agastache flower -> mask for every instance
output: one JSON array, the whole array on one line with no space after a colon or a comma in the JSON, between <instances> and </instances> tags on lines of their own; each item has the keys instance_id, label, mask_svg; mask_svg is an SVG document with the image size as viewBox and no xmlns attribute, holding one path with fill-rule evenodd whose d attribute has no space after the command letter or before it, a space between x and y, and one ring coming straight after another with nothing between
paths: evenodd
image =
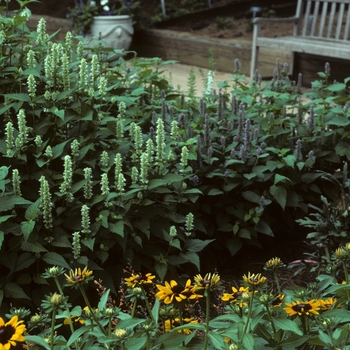
<instances>
[{"instance_id":1,"label":"agastache flower","mask_svg":"<svg viewBox=\"0 0 350 350\"><path fill-rule=\"evenodd\" d=\"M82 232L87 235L90 233L91 233L90 226L90 218L89 213L90 209L87 205L83 205L81 209L81 214L82 218L81 220Z\"/></svg>"},{"instance_id":2,"label":"agastache flower","mask_svg":"<svg viewBox=\"0 0 350 350\"><path fill-rule=\"evenodd\" d=\"M42 209L43 215L43 219L45 228L48 229L52 227L52 207L53 205L51 201L51 197L49 184L45 177L41 176L39 182L40 180L40 208Z\"/></svg>"},{"instance_id":3,"label":"agastache flower","mask_svg":"<svg viewBox=\"0 0 350 350\"><path fill-rule=\"evenodd\" d=\"M21 196L20 183L20 178L18 169L13 169L12 172L12 179L13 191L15 196Z\"/></svg>"},{"instance_id":4,"label":"agastache flower","mask_svg":"<svg viewBox=\"0 0 350 350\"><path fill-rule=\"evenodd\" d=\"M85 199L91 199L92 195L92 179L91 181L92 175L92 169L90 168L84 168L84 177L85 181L84 188L84 195Z\"/></svg>"}]
</instances>

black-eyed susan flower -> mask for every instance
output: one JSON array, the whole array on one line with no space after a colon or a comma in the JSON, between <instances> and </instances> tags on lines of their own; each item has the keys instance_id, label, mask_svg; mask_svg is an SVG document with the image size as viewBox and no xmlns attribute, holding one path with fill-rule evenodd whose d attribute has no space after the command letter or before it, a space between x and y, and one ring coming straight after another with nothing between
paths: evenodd
<instances>
[{"instance_id":1,"label":"black-eyed susan flower","mask_svg":"<svg viewBox=\"0 0 350 350\"><path fill-rule=\"evenodd\" d=\"M25 342L25 338L23 334L26 330L26 326L21 323L25 322L22 320L18 321L18 316L13 316L6 324L0 316L0 350L9 350L12 346L15 347L17 342Z\"/></svg>"},{"instance_id":2,"label":"black-eyed susan flower","mask_svg":"<svg viewBox=\"0 0 350 350\"><path fill-rule=\"evenodd\" d=\"M82 270L80 269L82 268L74 269L73 271L73 269L69 271L69 275L65 274L66 280L68 283L74 286L79 285L83 283L88 282L92 277L93 272L86 267Z\"/></svg>"},{"instance_id":3,"label":"black-eyed susan flower","mask_svg":"<svg viewBox=\"0 0 350 350\"><path fill-rule=\"evenodd\" d=\"M336 259L341 260L343 260L348 259L349 255L349 253L345 248L341 246L342 247L337 248L335 251L335 255Z\"/></svg>"},{"instance_id":4,"label":"black-eyed susan flower","mask_svg":"<svg viewBox=\"0 0 350 350\"><path fill-rule=\"evenodd\" d=\"M254 286L258 286L266 282L266 277L262 276L261 273L256 274L252 274L249 272L248 271L248 276L244 275L243 278L244 281L249 285Z\"/></svg>"},{"instance_id":5,"label":"black-eyed susan flower","mask_svg":"<svg viewBox=\"0 0 350 350\"><path fill-rule=\"evenodd\" d=\"M170 332L172 329L181 325L179 317L174 319L169 319L165 320L164 324L165 332ZM183 318L182 321L183 324L198 324L198 321L193 318ZM193 332L189 329L183 329L176 332L181 333L190 334Z\"/></svg>"},{"instance_id":6,"label":"black-eyed susan flower","mask_svg":"<svg viewBox=\"0 0 350 350\"><path fill-rule=\"evenodd\" d=\"M215 274L208 273L203 277L199 274L194 277L194 284L197 289L214 289L219 287L220 277L218 274L214 273Z\"/></svg>"},{"instance_id":7,"label":"black-eyed susan flower","mask_svg":"<svg viewBox=\"0 0 350 350\"><path fill-rule=\"evenodd\" d=\"M147 284L151 284L153 279L155 278L155 275L150 274L152 273L148 273L144 276L140 273L137 274L133 273L132 272L131 277L129 277L124 279L128 287L134 288L139 285Z\"/></svg>"},{"instance_id":8,"label":"black-eyed susan flower","mask_svg":"<svg viewBox=\"0 0 350 350\"><path fill-rule=\"evenodd\" d=\"M332 309L337 300L338 299L332 298L330 298L326 300L319 300L319 304L322 311L323 309L323 311Z\"/></svg>"},{"instance_id":9,"label":"black-eyed susan flower","mask_svg":"<svg viewBox=\"0 0 350 350\"><path fill-rule=\"evenodd\" d=\"M246 300L247 299L242 297L246 295L243 293L249 293L249 287L239 287L239 289L238 289L233 286L232 287L232 293L225 293L222 295L221 300L224 301L237 304L240 307L246 306L248 304L243 300Z\"/></svg>"},{"instance_id":10,"label":"black-eyed susan flower","mask_svg":"<svg viewBox=\"0 0 350 350\"><path fill-rule=\"evenodd\" d=\"M156 286L159 291L155 295L158 299L163 300L165 304L170 304L174 302L174 301L180 303L187 300L193 300L203 296L202 295L195 293L195 287L191 284L191 280L189 278L184 286L178 284L175 280L171 280L170 283L166 282L164 286L157 284Z\"/></svg>"},{"instance_id":11,"label":"black-eyed susan flower","mask_svg":"<svg viewBox=\"0 0 350 350\"><path fill-rule=\"evenodd\" d=\"M281 306L282 303L285 296L284 294L278 294L275 298L274 296L271 304L272 307L276 307Z\"/></svg>"},{"instance_id":12,"label":"black-eyed susan flower","mask_svg":"<svg viewBox=\"0 0 350 350\"><path fill-rule=\"evenodd\" d=\"M270 259L265 263L265 265L264 269L267 270L274 270L278 268L283 267L285 266L279 257L275 257Z\"/></svg>"},{"instance_id":13,"label":"black-eyed susan flower","mask_svg":"<svg viewBox=\"0 0 350 350\"><path fill-rule=\"evenodd\" d=\"M293 316L297 315L300 316L305 315L309 316L310 314L317 315L319 314L318 310L320 309L320 304L318 300L312 300L308 301L296 301L292 303L286 303L286 308L283 309L287 312L288 316Z\"/></svg>"}]
</instances>

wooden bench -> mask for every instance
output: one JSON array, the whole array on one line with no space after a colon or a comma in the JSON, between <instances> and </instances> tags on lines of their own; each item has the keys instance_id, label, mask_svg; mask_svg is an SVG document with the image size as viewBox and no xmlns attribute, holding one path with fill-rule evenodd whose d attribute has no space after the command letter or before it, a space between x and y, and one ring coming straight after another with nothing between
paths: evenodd
<instances>
[{"instance_id":1,"label":"wooden bench","mask_svg":"<svg viewBox=\"0 0 350 350\"><path fill-rule=\"evenodd\" d=\"M264 47L291 52L290 73L293 74L294 57L294 53L297 52L322 56L334 57L342 59L350 60L350 0L298 0L295 17L282 18L257 18L253 19L253 25L254 23L250 75L252 79L257 68L259 48ZM271 37L264 37L260 36L261 24L271 24L272 23L294 23L293 33L291 36Z\"/></svg>"}]
</instances>

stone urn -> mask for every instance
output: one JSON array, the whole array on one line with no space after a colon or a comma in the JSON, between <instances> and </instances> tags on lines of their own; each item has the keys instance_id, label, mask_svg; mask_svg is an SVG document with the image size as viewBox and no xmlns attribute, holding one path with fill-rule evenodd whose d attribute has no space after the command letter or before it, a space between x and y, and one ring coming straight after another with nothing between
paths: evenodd
<instances>
[{"instance_id":1,"label":"stone urn","mask_svg":"<svg viewBox=\"0 0 350 350\"><path fill-rule=\"evenodd\" d=\"M115 49L122 49L127 50L129 49L134 31L132 20L130 16L126 15L115 15L111 16L97 16L93 17L93 21L90 28L91 30L91 34L85 36L88 41L95 37L97 37L104 42L106 46ZM93 39L92 44L97 44Z\"/></svg>"}]
</instances>

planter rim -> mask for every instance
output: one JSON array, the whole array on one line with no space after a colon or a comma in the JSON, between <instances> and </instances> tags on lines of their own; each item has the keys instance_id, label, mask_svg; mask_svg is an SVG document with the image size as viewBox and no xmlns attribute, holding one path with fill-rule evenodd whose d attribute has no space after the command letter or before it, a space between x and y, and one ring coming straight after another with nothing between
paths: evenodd
<instances>
[{"instance_id":1,"label":"planter rim","mask_svg":"<svg viewBox=\"0 0 350 350\"><path fill-rule=\"evenodd\" d=\"M109 19L113 19L118 18L123 19L132 18L128 15L109 15L105 16L93 16L93 18L100 19L104 19L108 20Z\"/></svg>"}]
</instances>

